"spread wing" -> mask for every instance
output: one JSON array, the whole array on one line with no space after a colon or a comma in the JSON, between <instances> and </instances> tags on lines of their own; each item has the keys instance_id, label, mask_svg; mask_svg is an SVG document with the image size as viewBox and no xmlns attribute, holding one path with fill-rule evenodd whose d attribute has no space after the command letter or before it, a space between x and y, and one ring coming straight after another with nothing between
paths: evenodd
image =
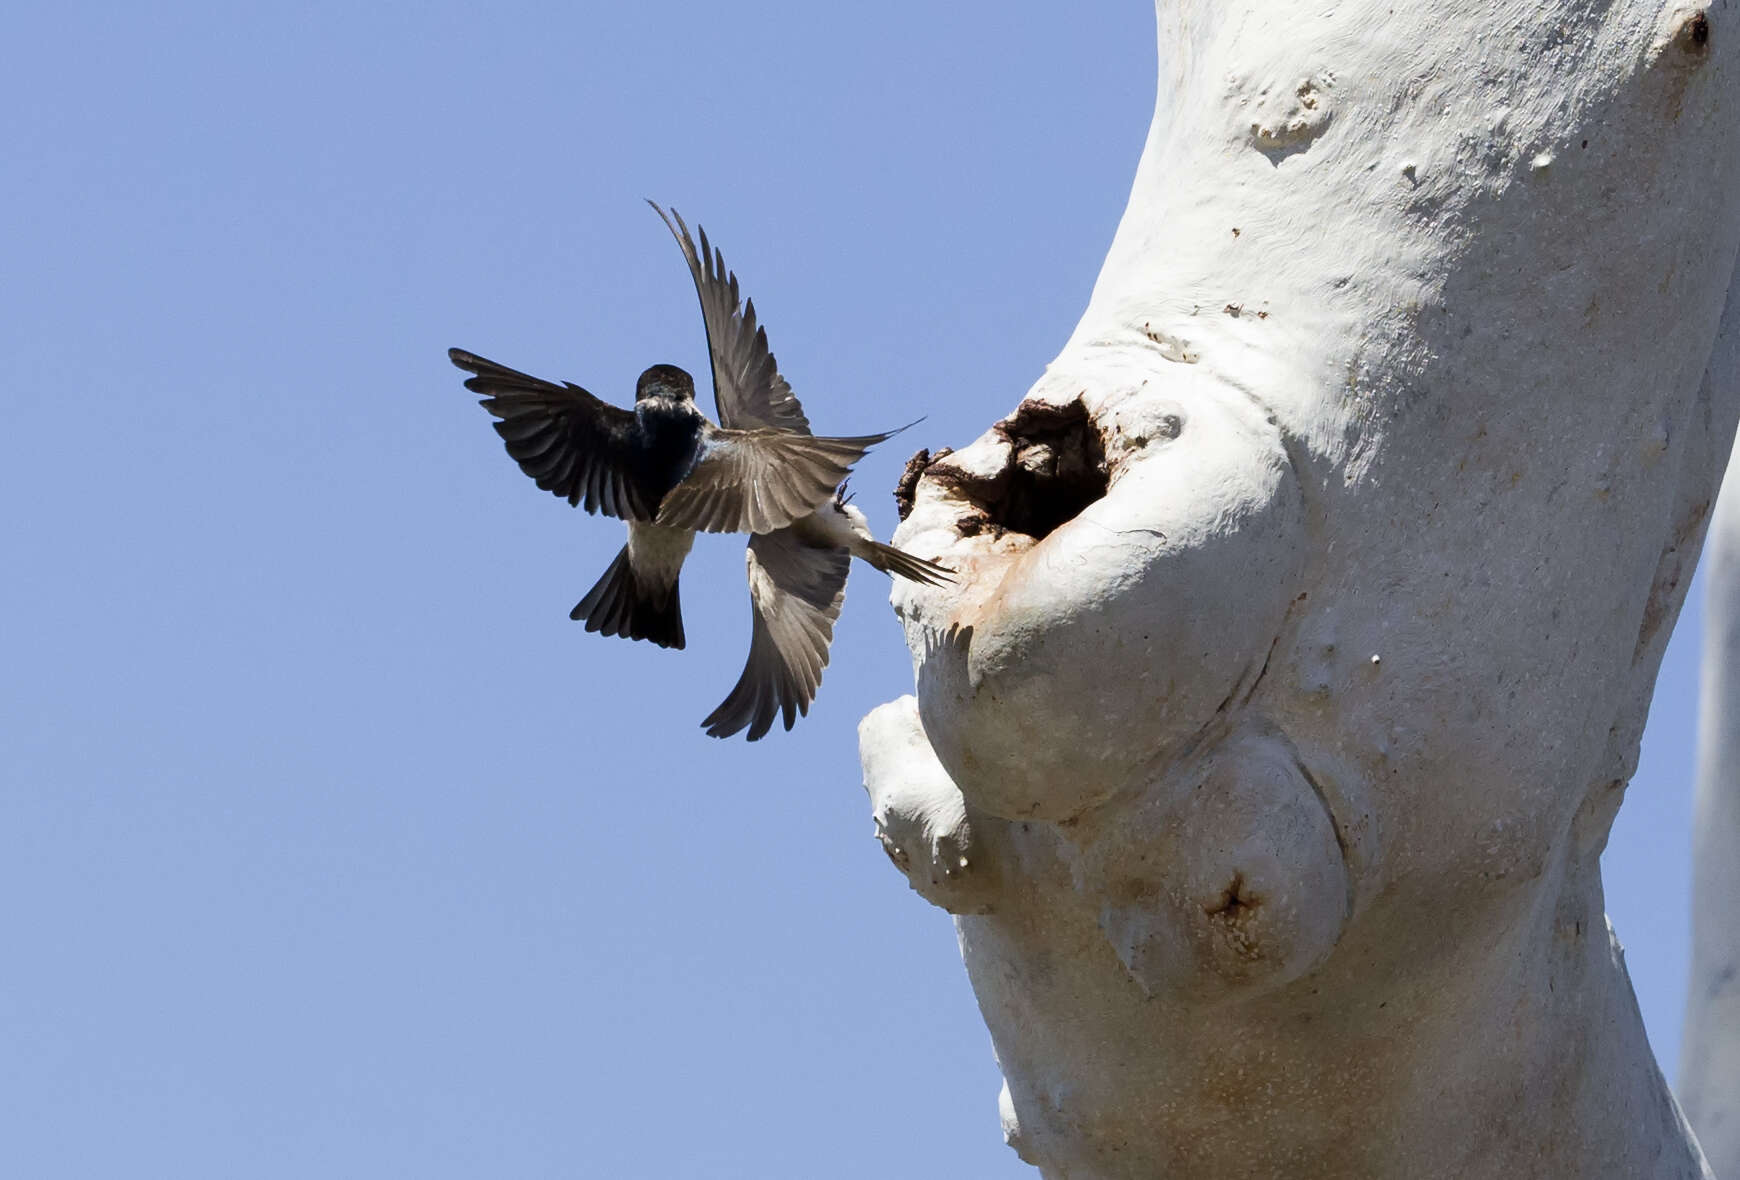
<instances>
[{"instance_id":1,"label":"spread wing","mask_svg":"<svg viewBox=\"0 0 1740 1180\"><path fill-rule=\"evenodd\" d=\"M683 251L697 290L707 333L720 425L737 430L768 426L807 434L811 428L798 400L781 374L767 344L765 329L758 326L752 300L740 308L740 291L735 275L727 271L720 252L710 244L703 228L699 230L699 251L682 218L673 209L669 213L649 200Z\"/></svg>"},{"instance_id":2,"label":"spread wing","mask_svg":"<svg viewBox=\"0 0 1740 1180\"><path fill-rule=\"evenodd\" d=\"M785 729L791 729L798 714L805 714L819 687L828 660L833 628L841 609L851 558L845 548L812 546L799 539L793 529L754 536L748 543L747 566L753 621L751 648L743 672L728 696L703 722L709 735L724 738L748 728L747 740L754 741L765 735L782 712Z\"/></svg>"},{"instance_id":3,"label":"spread wing","mask_svg":"<svg viewBox=\"0 0 1740 1180\"><path fill-rule=\"evenodd\" d=\"M687 474L664 498L655 522L661 525L710 532L744 532L761 534L782 528L828 502L853 465L872 446L891 436L886 434L842 438L810 435L775 429L736 430L709 428L703 433L696 460Z\"/></svg>"},{"instance_id":4,"label":"spread wing","mask_svg":"<svg viewBox=\"0 0 1740 1180\"><path fill-rule=\"evenodd\" d=\"M494 425L511 457L538 486L587 509L627 520L652 521L660 505L657 491L636 480L634 460L639 447L635 413L604 402L577 385L546 382L459 349L449 349L451 363L475 375L464 382L467 389L484 396L483 407L499 420Z\"/></svg>"}]
</instances>

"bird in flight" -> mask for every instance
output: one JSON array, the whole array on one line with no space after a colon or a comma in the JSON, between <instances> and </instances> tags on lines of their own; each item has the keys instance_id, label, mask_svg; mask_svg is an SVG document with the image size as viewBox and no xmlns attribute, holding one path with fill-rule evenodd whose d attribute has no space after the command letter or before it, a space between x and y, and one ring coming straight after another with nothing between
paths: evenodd
<instances>
[{"instance_id":1,"label":"bird in flight","mask_svg":"<svg viewBox=\"0 0 1740 1180\"><path fill-rule=\"evenodd\" d=\"M751 536L745 553L752 615L751 647L741 676L725 700L702 723L711 736L728 737L748 727L748 740L762 738L780 714L788 731L813 700L829 657L833 628L841 610L851 558L855 556L885 572L932 585L953 580L950 570L875 540L862 513L842 490L831 499L790 525ZM701 228L699 248L681 217L653 205L682 249L697 291L706 330L720 422L735 427L773 426L807 435L811 427L800 403L778 369L751 301L742 301L737 281Z\"/></svg>"},{"instance_id":2,"label":"bird in flight","mask_svg":"<svg viewBox=\"0 0 1740 1180\"><path fill-rule=\"evenodd\" d=\"M629 540L602 577L570 613L589 630L681 649L684 645L678 578L697 531L750 533L747 561L753 620L751 651L739 683L703 724L712 736L726 737L748 727L750 741L763 737L781 711L787 730L815 697L842 601L851 555L880 569L932 585L952 578L947 569L875 541L864 517L840 490L851 467L868 449L899 431L852 437L815 436L790 386L779 373L751 303L740 306L738 284L702 231L699 253L681 218L650 202L684 251L702 303L720 422L715 425L696 407L693 377L675 365L653 365L639 377L633 411L603 402L576 384L544 381L457 348L448 350L453 364L473 374L464 384L482 398L510 455L538 485L577 506L626 520Z\"/></svg>"}]
</instances>

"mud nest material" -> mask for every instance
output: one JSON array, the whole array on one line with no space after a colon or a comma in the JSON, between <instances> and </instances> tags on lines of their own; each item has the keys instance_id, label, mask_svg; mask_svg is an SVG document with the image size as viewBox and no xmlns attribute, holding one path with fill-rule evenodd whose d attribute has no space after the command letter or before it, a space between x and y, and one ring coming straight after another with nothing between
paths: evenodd
<instances>
[{"instance_id":1,"label":"mud nest material","mask_svg":"<svg viewBox=\"0 0 1740 1180\"><path fill-rule=\"evenodd\" d=\"M1043 538L1107 493L1108 475L1102 442L1085 406L1079 399L1061 405L1029 400L992 429L1009 445L1009 459L998 472L988 478L964 471L945 462L951 451L919 452L909 461L895 492L896 505L903 521L911 510L919 481L927 477L968 500L977 511L960 521L962 535L973 535L986 529Z\"/></svg>"}]
</instances>

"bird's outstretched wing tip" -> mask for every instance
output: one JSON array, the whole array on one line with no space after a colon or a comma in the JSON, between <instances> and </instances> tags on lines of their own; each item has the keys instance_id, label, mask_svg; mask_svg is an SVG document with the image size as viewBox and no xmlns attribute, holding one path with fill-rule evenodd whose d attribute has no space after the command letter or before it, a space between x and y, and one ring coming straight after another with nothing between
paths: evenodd
<instances>
[{"instance_id":1,"label":"bird's outstretched wing tip","mask_svg":"<svg viewBox=\"0 0 1740 1180\"><path fill-rule=\"evenodd\" d=\"M650 198L646 198L647 203L659 216L686 254L695 251L688 225L675 206L661 206Z\"/></svg>"},{"instance_id":2,"label":"bird's outstretched wing tip","mask_svg":"<svg viewBox=\"0 0 1740 1180\"><path fill-rule=\"evenodd\" d=\"M700 723L707 736L720 740L726 740L741 732L744 727L744 722L732 723L728 721L716 721L712 715ZM747 740L756 740L752 737Z\"/></svg>"}]
</instances>

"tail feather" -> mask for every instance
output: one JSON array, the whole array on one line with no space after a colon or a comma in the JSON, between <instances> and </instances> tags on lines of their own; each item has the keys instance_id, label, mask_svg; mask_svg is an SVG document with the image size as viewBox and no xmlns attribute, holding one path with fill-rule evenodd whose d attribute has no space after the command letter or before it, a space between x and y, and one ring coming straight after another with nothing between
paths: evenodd
<instances>
[{"instance_id":1,"label":"tail feather","mask_svg":"<svg viewBox=\"0 0 1740 1180\"><path fill-rule=\"evenodd\" d=\"M893 546L874 541L868 541L869 553L860 554L876 568L892 575L897 575L922 584L938 586L956 581L953 571L936 563L909 554Z\"/></svg>"},{"instance_id":2,"label":"tail feather","mask_svg":"<svg viewBox=\"0 0 1740 1180\"><path fill-rule=\"evenodd\" d=\"M685 646L678 582L674 581L667 587L644 586L636 577L626 544L603 576L569 614L572 620L585 621L587 631L639 640L648 640L661 647L681 649Z\"/></svg>"}]
</instances>

